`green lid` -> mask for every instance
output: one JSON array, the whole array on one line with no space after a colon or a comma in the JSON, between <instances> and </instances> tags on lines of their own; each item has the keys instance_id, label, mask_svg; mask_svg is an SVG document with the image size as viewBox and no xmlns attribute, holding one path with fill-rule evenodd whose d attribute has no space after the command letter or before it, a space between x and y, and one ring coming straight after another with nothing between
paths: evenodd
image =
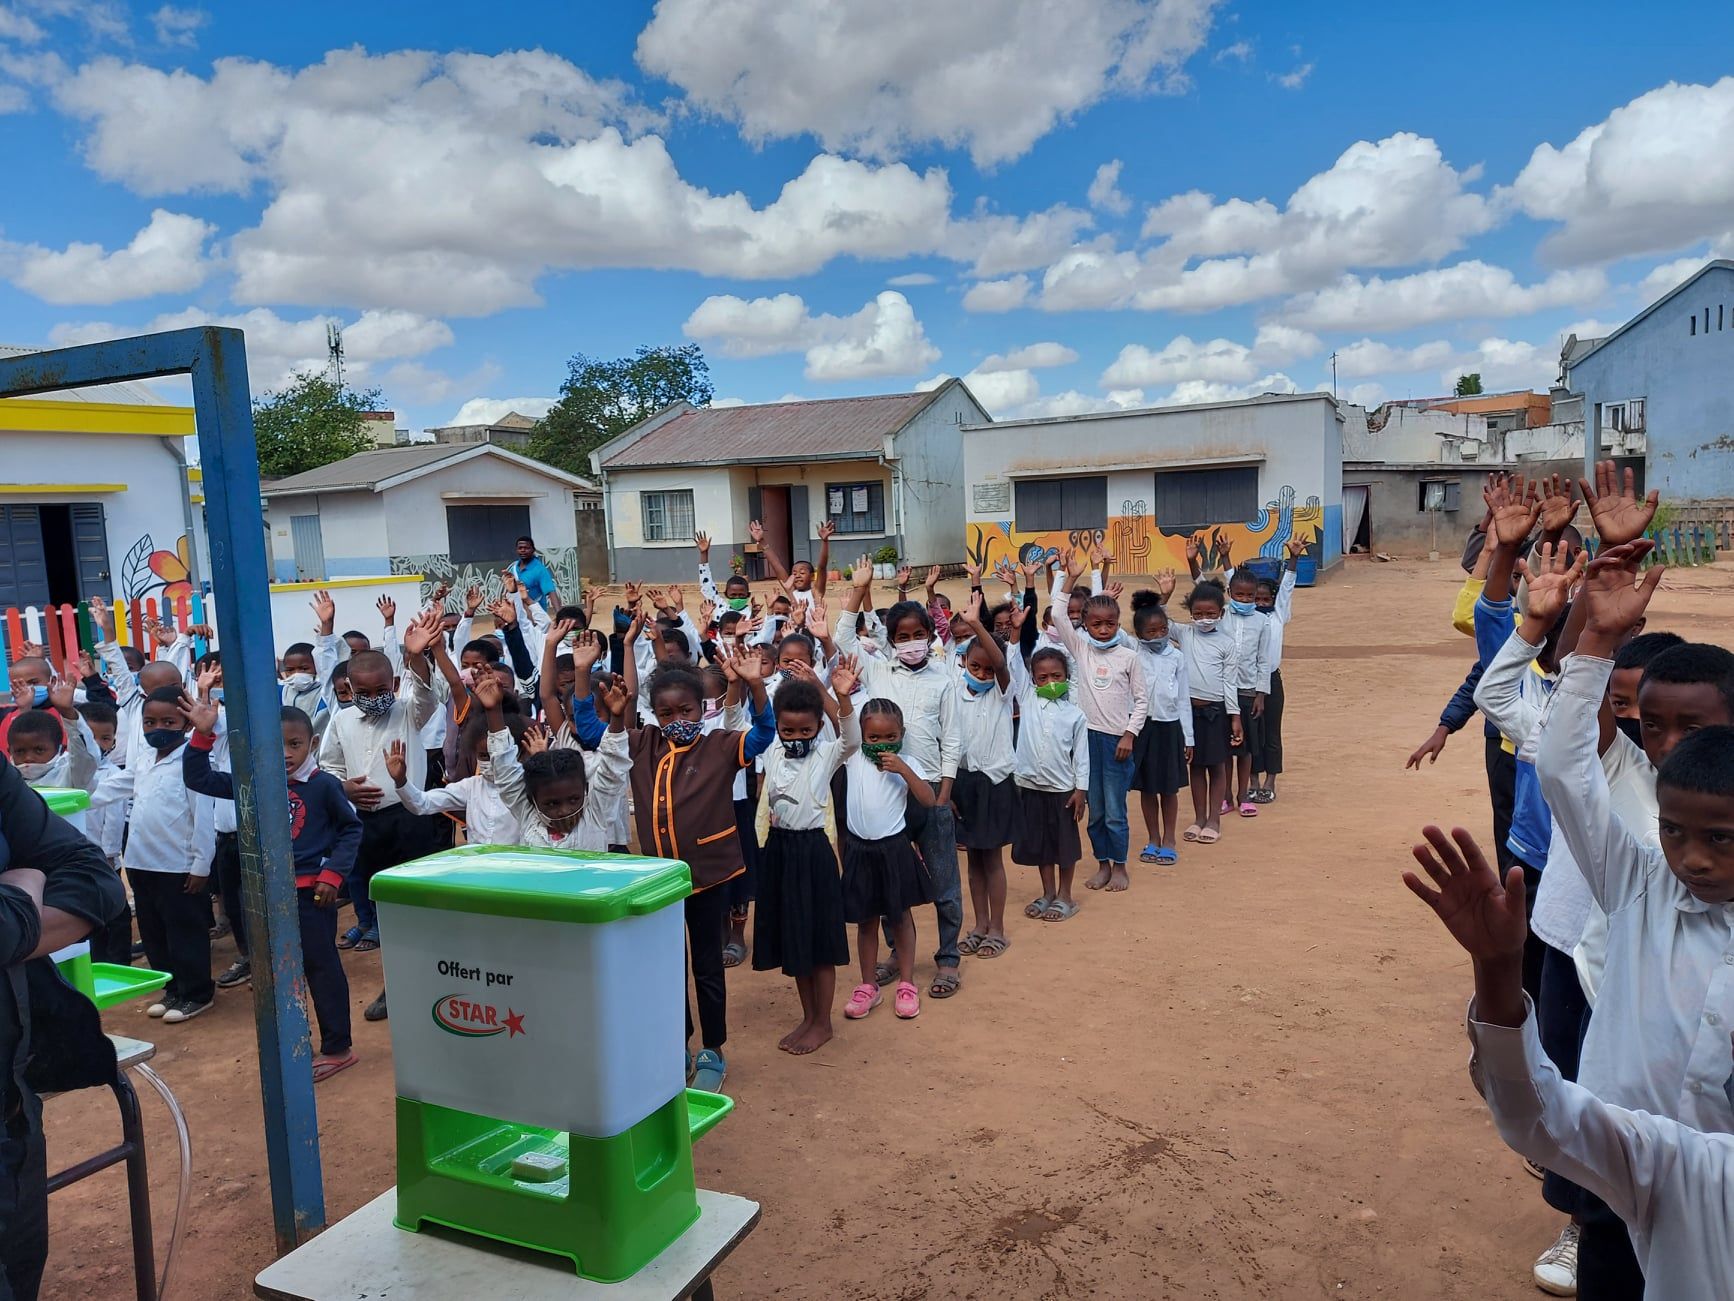
<instances>
[{"instance_id":1,"label":"green lid","mask_svg":"<svg viewBox=\"0 0 1734 1301\"><path fill-rule=\"evenodd\" d=\"M593 924L649 914L686 898L691 892L690 871L685 863L674 860L555 849L474 846L450 850L380 872L371 879L370 894L375 901L467 913Z\"/></svg>"},{"instance_id":2,"label":"green lid","mask_svg":"<svg viewBox=\"0 0 1734 1301\"><path fill-rule=\"evenodd\" d=\"M82 789L36 787L37 791L42 797L52 812L63 817L88 810L91 803L90 795Z\"/></svg>"}]
</instances>

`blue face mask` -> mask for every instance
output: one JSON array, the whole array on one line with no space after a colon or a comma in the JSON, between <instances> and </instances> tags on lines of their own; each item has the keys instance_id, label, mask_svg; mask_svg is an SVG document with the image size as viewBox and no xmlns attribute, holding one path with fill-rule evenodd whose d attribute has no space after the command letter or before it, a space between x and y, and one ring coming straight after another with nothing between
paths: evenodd
<instances>
[{"instance_id":1,"label":"blue face mask","mask_svg":"<svg viewBox=\"0 0 1734 1301\"><path fill-rule=\"evenodd\" d=\"M992 690L996 684L996 679L981 680L966 671L962 678L965 685L973 695L983 695Z\"/></svg>"},{"instance_id":2,"label":"blue face mask","mask_svg":"<svg viewBox=\"0 0 1734 1301\"><path fill-rule=\"evenodd\" d=\"M1121 644L1124 638L1123 630L1117 631L1112 638L1105 640L1098 639L1086 633L1087 639L1094 648L1104 650L1109 649Z\"/></svg>"},{"instance_id":3,"label":"blue face mask","mask_svg":"<svg viewBox=\"0 0 1734 1301\"><path fill-rule=\"evenodd\" d=\"M1146 650L1158 655L1166 654L1173 649L1172 643L1165 639L1141 639L1140 643Z\"/></svg>"},{"instance_id":4,"label":"blue face mask","mask_svg":"<svg viewBox=\"0 0 1734 1301\"><path fill-rule=\"evenodd\" d=\"M184 733L173 729L150 729L143 732L143 739L148 747L156 751L162 752L174 749L184 741Z\"/></svg>"},{"instance_id":5,"label":"blue face mask","mask_svg":"<svg viewBox=\"0 0 1734 1301\"><path fill-rule=\"evenodd\" d=\"M1250 615L1256 613L1257 607L1253 602L1242 601L1230 598L1228 605L1231 611L1238 615Z\"/></svg>"},{"instance_id":6,"label":"blue face mask","mask_svg":"<svg viewBox=\"0 0 1734 1301\"><path fill-rule=\"evenodd\" d=\"M45 708L49 702L49 690L47 686L38 684L32 687L32 708Z\"/></svg>"}]
</instances>

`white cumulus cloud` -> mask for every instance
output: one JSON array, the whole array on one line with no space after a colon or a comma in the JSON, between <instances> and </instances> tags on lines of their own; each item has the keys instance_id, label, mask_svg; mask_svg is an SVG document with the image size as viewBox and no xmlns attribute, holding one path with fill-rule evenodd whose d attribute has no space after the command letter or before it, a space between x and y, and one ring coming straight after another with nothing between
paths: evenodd
<instances>
[{"instance_id":1,"label":"white cumulus cloud","mask_svg":"<svg viewBox=\"0 0 1734 1301\"><path fill-rule=\"evenodd\" d=\"M1088 190L1088 199L1091 206L1116 215L1123 215L1131 209L1131 200L1119 190L1119 180L1123 165L1121 159L1114 159L1099 166Z\"/></svg>"},{"instance_id":2,"label":"white cumulus cloud","mask_svg":"<svg viewBox=\"0 0 1734 1301\"><path fill-rule=\"evenodd\" d=\"M74 242L61 251L38 246L0 243L0 272L22 289L52 304L103 304L193 290L203 284L212 269L205 246L217 229L201 219L158 209L125 247L110 251L96 243Z\"/></svg>"},{"instance_id":3,"label":"white cumulus cloud","mask_svg":"<svg viewBox=\"0 0 1734 1301\"><path fill-rule=\"evenodd\" d=\"M1315 330L1398 330L1445 321L1522 315L1549 308L1593 301L1607 289L1606 275L1597 269L1560 271L1532 285L1522 285L1508 269L1474 260L1394 278L1345 276L1330 287L1296 297L1283 305L1278 315L1288 323Z\"/></svg>"},{"instance_id":4,"label":"white cumulus cloud","mask_svg":"<svg viewBox=\"0 0 1734 1301\"><path fill-rule=\"evenodd\" d=\"M851 316L812 314L801 296L786 293L747 301L733 295L714 295L700 304L682 326L687 337L714 344L725 356L752 357L804 351L806 378L815 381L834 381L913 374L938 360L939 350L933 346L905 296L888 289Z\"/></svg>"},{"instance_id":5,"label":"white cumulus cloud","mask_svg":"<svg viewBox=\"0 0 1734 1301\"><path fill-rule=\"evenodd\" d=\"M1014 310L1025 305L1029 299L1032 283L1029 276L1020 274L1006 279L981 281L973 285L963 296L962 305L966 311L981 313L1002 313Z\"/></svg>"},{"instance_id":6,"label":"white cumulus cloud","mask_svg":"<svg viewBox=\"0 0 1734 1301\"><path fill-rule=\"evenodd\" d=\"M151 15L151 22L158 42L164 45L174 45L190 47L197 44L197 31L209 23L209 15L201 10L164 4Z\"/></svg>"},{"instance_id":7,"label":"white cumulus cloud","mask_svg":"<svg viewBox=\"0 0 1734 1301\"><path fill-rule=\"evenodd\" d=\"M1434 340L1410 347L1399 347L1368 338L1340 347L1336 352L1338 374L1345 379L1379 375L1413 373L1432 369L1448 362L1456 354L1453 346L1445 340Z\"/></svg>"},{"instance_id":8,"label":"white cumulus cloud","mask_svg":"<svg viewBox=\"0 0 1734 1301\"><path fill-rule=\"evenodd\" d=\"M559 400L551 397L479 398L469 399L443 424L453 426L492 424L513 412L535 419L541 419Z\"/></svg>"},{"instance_id":9,"label":"white cumulus cloud","mask_svg":"<svg viewBox=\"0 0 1734 1301\"><path fill-rule=\"evenodd\" d=\"M1054 4L1044 0L979 0L969 5L934 5L925 0L879 0L871 4L838 4L828 0L658 0L651 21L639 36L636 57L644 71L678 85L691 104L737 124L754 141L813 135L827 148L887 159L913 147L933 144L967 149L978 166L1018 157L1065 119L1109 95L1181 89L1187 84L1182 67L1205 44L1216 0L1093 0L1087 4Z\"/></svg>"},{"instance_id":10,"label":"white cumulus cloud","mask_svg":"<svg viewBox=\"0 0 1734 1301\"><path fill-rule=\"evenodd\" d=\"M1262 325L1250 346L1221 338L1198 343L1183 334L1156 351L1139 344L1127 344L1102 375L1101 382L1105 388L1129 388L1193 382L1244 383L1275 367L1318 353L1323 344L1310 333L1279 325Z\"/></svg>"}]
</instances>

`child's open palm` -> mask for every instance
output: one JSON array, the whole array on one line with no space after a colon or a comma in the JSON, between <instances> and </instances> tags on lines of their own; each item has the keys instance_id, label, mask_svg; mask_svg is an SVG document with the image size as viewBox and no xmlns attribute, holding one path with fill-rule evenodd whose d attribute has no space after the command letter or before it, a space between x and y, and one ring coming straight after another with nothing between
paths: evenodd
<instances>
[{"instance_id":1,"label":"child's open palm","mask_svg":"<svg viewBox=\"0 0 1734 1301\"><path fill-rule=\"evenodd\" d=\"M1174 592L1177 582L1176 572L1170 568L1162 571L1155 575L1155 588L1160 599L1159 603L1165 604Z\"/></svg>"},{"instance_id":2,"label":"child's open palm","mask_svg":"<svg viewBox=\"0 0 1734 1301\"><path fill-rule=\"evenodd\" d=\"M539 723L528 724L519 739L520 748L527 757L546 752L549 748L549 734L546 727ZM604 695L603 700L605 709L608 704Z\"/></svg>"},{"instance_id":3,"label":"child's open palm","mask_svg":"<svg viewBox=\"0 0 1734 1301\"><path fill-rule=\"evenodd\" d=\"M472 689L474 695L483 708L490 711L499 708L503 700L502 689L497 677L489 670L481 674L477 679Z\"/></svg>"},{"instance_id":4,"label":"child's open palm","mask_svg":"<svg viewBox=\"0 0 1734 1301\"><path fill-rule=\"evenodd\" d=\"M1586 604L1585 627L1603 635L1621 636L1642 617L1666 567L1659 564L1639 576L1642 560L1655 546L1647 540L1637 540L1602 550L1588 568L1581 598Z\"/></svg>"},{"instance_id":5,"label":"child's open palm","mask_svg":"<svg viewBox=\"0 0 1734 1301\"><path fill-rule=\"evenodd\" d=\"M575 670L587 670L597 663L601 656L605 645L599 633L592 630L585 630L575 638L572 647L573 662Z\"/></svg>"},{"instance_id":6,"label":"child's open palm","mask_svg":"<svg viewBox=\"0 0 1734 1301\"><path fill-rule=\"evenodd\" d=\"M1490 476L1483 496L1492 515L1492 524L1496 542L1507 547L1519 546L1529 535L1541 514L1541 504L1534 482L1526 484L1522 476L1497 473Z\"/></svg>"},{"instance_id":7,"label":"child's open palm","mask_svg":"<svg viewBox=\"0 0 1734 1301\"><path fill-rule=\"evenodd\" d=\"M1540 622L1541 627L1550 627L1564 609L1573 588L1584 573L1587 557L1580 548L1575 557L1568 562L1569 547L1543 543L1537 546L1528 561L1519 562L1519 568L1528 580L1527 618Z\"/></svg>"},{"instance_id":8,"label":"child's open palm","mask_svg":"<svg viewBox=\"0 0 1734 1301\"><path fill-rule=\"evenodd\" d=\"M1658 507L1660 493L1654 488L1641 500L1636 496L1633 469L1626 468L1622 479L1618 469L1610 459L1597 463L1595 487L1586 480L1578 481L1603 549L1638 539L1650 525Z\"/></svg>"},{"instance_id":9,"label":"child's open palm","mask_svg":"<svg viewBox=\"0 0 1734 1301\"><path fill-rule=\"evenodd\" d=\"M406 783L408 774L406 746L402 740L394 740L388 746L385 752L385 760L387 772L394 784L400 786Z\"/></svg>"},{"instance_id":10,"label":"child's open palm","mask_svg":"<svg viewBox=\"0 0 1734 1301\"><path fill-rule=\"evenodd\" d=\"M1557 534L1574 521L1579 505L1573 496L1574 486L1570 479L1554 474L1538 481L1541 504L1540 524L1545 532Z\"/></svg>"},{"instance_id":11,"label":"child's open palm","mask_svg":"<svg viewBox=\"0 0 1734 1301\"><path fill-rule=\"evenodd\" d=\"M1411 852L1437 888L1430 888L1412 871L1402 874L1408 888L1430 907L1459 945L1475 959L1494 959L1521 953L1528 932L1522 868L1514 866L1502 881L1468 831L1456 827L1449 836L1440 828L1429 824L1422 833L1428 843L1415 845Z\"/></svg>"},{"instance_id":12,"label":"child's open palm","mask_svg":"<svg viewBox=\"0 0 1734 1301\"><path fill-rule=\"evenodd\" d=\"M624 726L627 720L630 698L623 681L616 679L603 685L599 692L600 700L611 721L618 721Z\"/></svg>"},{"instance_id":13,"label":"child's open palm","mask_svg":"<svg viewBox=\"0 0 1734 1301\"><path fill-rule=\"evenodd\" d=\"M180 711L194 729L202 734L209 735L214 733L218 719L218 706L207 698L195 698L183 692L179 705Z\"/></svg>"},{"instance_id":14,"label":"child's open palm","mask_svg":"<svg viewBox=\"0 0 1734 1301\"><path fill-rule=\"evenodd\" d=\"M853 656L842 656L831 670L830 684L833 694L840 700L852 696L860 680L859 661Z\"/></svg>"},{"instance_id":15,"label":"child's open palm","mask_svg":"<svg viewBox=\"0 0 1734 1301\"><path fill-rule=\"evenodd\" d=\"M49 686L49 701L52 708L66 717L72 717L74 709L74 691L76 683L70 676L63 676L52 681Z\"/></svg>"},{"instance_id":16,"label":"child's open palm","mask_svg":"<svg viewBox=\"0 0 1734 1301\"><path fill-rule=\"evenodd\" d=\"M422 655L440 634L441 615L437 608L428 608L410 621L403 634L402 647L404 653L411 656Z\"/></svg>"}]
</instances>

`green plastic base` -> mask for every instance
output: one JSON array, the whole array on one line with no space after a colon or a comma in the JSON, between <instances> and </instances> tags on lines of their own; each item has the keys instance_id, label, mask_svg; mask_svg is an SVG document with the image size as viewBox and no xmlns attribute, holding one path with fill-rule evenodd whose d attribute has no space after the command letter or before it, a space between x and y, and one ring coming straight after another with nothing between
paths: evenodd
<instances>
[{"instance_id":1,"label":"green plastic base","mask_svg":"<svg viewBox=\"0 0 1734 1301\"><path fill-rule=\"evenodd\" d=\"M629 1278L685 1232L698 1218L687 1099L683 1093L622 1134L602 1140L512 1123L402 1098L397 1098L398 1186L397 1227L414 1232L426 1222L569 1258L580 1276L607 1284ZM514 1161L523 1172L540 1165L535 1178L514 1178Z\"/></svg>"}]
</instances>

